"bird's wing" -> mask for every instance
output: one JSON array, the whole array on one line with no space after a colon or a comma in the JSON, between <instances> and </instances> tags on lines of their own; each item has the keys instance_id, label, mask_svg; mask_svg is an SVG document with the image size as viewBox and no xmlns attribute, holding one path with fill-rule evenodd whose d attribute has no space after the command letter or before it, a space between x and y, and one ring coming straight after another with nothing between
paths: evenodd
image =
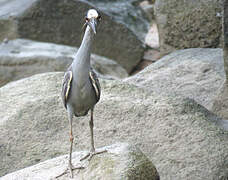
<instances>
[{"instance_id":1,"label":"bird's wing","mask_svg":"<svg viewBox=\"0 0 228 180\"><path fill-rule=\"evenodd\" d=\"M63 81L62 86L62 90L61 95L63 103L65 107L66 109L67 107L66 105L67 101L67 100L69 96L69 94L71 87L72 80L73 74L70 68L69 67L68 71L65 72Z\"/></svg>"},{"instance_id":2,"label":"bird's wing","mask_svg":"<svg viewBox=\"0 0 228 180\"><path fill-rule=\"evenodd\" d=\"M95 92L97 102L98 100L99 102L101 91L100 84L96 74L92 69L92 67L89 74L89 78L91 82L93 88Z\"/></svg>"}]
</instances>

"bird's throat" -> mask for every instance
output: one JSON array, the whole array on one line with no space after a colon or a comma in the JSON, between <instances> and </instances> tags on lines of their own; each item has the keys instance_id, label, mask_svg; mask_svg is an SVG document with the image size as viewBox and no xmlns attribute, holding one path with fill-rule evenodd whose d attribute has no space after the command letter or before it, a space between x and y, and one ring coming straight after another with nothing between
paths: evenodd
<instances>
[{"instance_id":1,"label":"bird's throat","mask_svg":"<svg viewBox=\"0 0 228 180\"><path fill-rule=\"evenodd\" d=\"M91 47L94 39L94 33L93 33L91 28L87 25L83 39L80 47L79 50L82 49L86 50L91 51Z\"/></svg>"},{"instance_id":2,"label":"bird's throat","mask_svg":"<svg viewBox=\"0 0 228 180\"><path fill-rule=\"evenodd\" d=\"M73 62L73 72L75 76L73 77L80 77L78 76L85 78L89 76L90 66L90 62L91 50L94 37L94 35L92 31L89 26L87 26L82 42L77 52Z\"/></svg>"}]
</instances>

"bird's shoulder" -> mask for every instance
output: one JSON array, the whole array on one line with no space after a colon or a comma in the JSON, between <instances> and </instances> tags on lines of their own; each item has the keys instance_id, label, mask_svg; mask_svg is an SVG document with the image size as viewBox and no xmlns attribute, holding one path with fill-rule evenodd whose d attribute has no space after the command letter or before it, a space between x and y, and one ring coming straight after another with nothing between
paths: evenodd
<instances>
[{"instance_id":1,"label":"bird's shoulder","mask_svg":"<svg viewBox=\"0 0 228 180\"><path fill-rule=\"evenodd\" d=\"M69 96L70 91L71 87L72 80L73 78L73 74L72 69L70 66L66 72L65 72L62 85L62 90L61 94L63 103L66 109L66 103Z\"/></svg>"},{"instance_id":2,"label":"bird's shoulder","mask_svg":"<svg viewBox=\"0 0 228 180\"><path fill-rule=\"evenodd\" d=\"M94 92L95 90L96 100L99 101L101 92L100 84L97 76L93 69L91 67L89 74L89 78L92 85Z\"/></svg>"}]
</instances>

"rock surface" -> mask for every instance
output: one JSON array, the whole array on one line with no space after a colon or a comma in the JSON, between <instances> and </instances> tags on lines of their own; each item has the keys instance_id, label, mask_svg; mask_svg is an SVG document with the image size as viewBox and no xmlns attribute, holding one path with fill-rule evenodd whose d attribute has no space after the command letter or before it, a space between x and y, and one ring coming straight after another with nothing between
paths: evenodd
<instances>
[{"instance_id":1,"label":"rock surface","mask_svg":"<svg viewBox=\"0 0 228 180\"><path fill-rule=\"evenodd\" d=\"M198 103L210 110L212 109L214 101L221 90L220 89L223 84L225 80L225 76L223 58L223 54L222 49L196 48L191 48L193 49L179 50L174 52L162 58L139 73L134 76L128 78L124 81L135 84L140 87L145 88L150 91L156 92L165 95L180 95L184 97L194 99Z\"/></svg>"},{"instance_id":2,"label":"rock surface","mask_svg":"<svg viewBox=\"0 0 228 180\"><path fill-rule=\"evenodd\" d=\"M149 46L154 49L158 49L160 45L159 44L159 36L158 31L157 24L153 23L155 24L152 24L148 33L146 36L145 43Z\"/></svg>"},{"instance_id":3,"label":"rock surface","mask_svg":"<svg viewBox=\"0 0 228 180\"><path fill-rule=\"evenodd\" d=\"M155 5L155 14L158 26L159 31L160 43L161 51L165 54L177 49L202 47L200 48L212 48L221 47L222 45L221 41L220 41L222 33L222 18L223 0L198 0L200 1L191 0L185 1L181 0L156 0Z\"/></svg>"},{"instance_id":4,"label":"rock surface","mask_svg":"<svg viewBox=\"0 0 228 180\"><path fill-rule=\"evenodd\" d=\"M85 2L90 2L92 5L111 17L117 22L124 24L127 27L143 42L148 31L149 27L149 21L144 13L139 6L139 3L143 0L110 0L81 0Z\"/></svg>"},{"instance_id":5,"label":"rock surface","mask_svg":"<svg viewBox=\"0 0 228 180\"><path fill-rule=\"evenodd\" d=\"M223 24L223 30L224 42L223 46L224 58L224 67L226 74L226 80L223 85L218 89L220 89L220 93L218 95L214 104L213 105L213 111L214 111L220 116L228 120L228 111L227 113L228 105L228 1L224 1L224 7Z\"/></svg>"},{"instance_id":6,"label":"rock surface","mask_svg":"<svg viewBox=\"0 0 228 180\"><path fill-rule=\"evenodd\" d=\"M6 38L11 39L18 38L24 38L47 42L51 42L74 46L79 46L83 35L82 28L85 20L84 17L89 8L96 8L101 9L102 21L99 26L95 44L92 52L115 60L126 69L128 73L139 63L144 51L144 39L149 27L148 21L144 19L140 9L132 5L130 1L118 1L106 3L109 6L103 6L102 2L81 0L49 0L48 2L45 0L0 0L0 6L1 10L0 15L0 23L1 27L0 32L0 41Z\"/></svg>"},{"instance_id":7,"label":"rock surface","mask_svg":"<svg viewBox=\"0 0 228 180\"><path fill-rule=\"evenodd\" d=\"M228 111L227 113L228 105L228 86L226 81L224 81L224 83L219 87L217 96L216 97L212 107L212 111L216 113L219 116L225 119L226 119L226 120L228 124Z\"/></svg>"},{"instance_id":8,"label":"rock surface","mask_svg":"<svg viewBox=\"0 0 228 180\"><path fill-rule=\"evenodd\" d=\"M228 178L228 133L222 129L223 127L222 120L217 117L191 99L174 96L165 96L158 93L154 93L132 85L115 80L111 81L101 81L102 91L101 99L95 109L94 120L95 126L94 130L96 147L101 147L121 141L132 143L136 145L146 154L156 167L161 179L174 179L178 180L189 179L224 179ZM60 95L63 73L47 73L37 75L10 83L0 89L0 158L2 163L0 163L0 174L2 175L60 155L68 153L69 148L68 125L67 114L62 104ZM74 151L85 150L89 150L90 144L89 126L88 124L89 116L79 118L75 118L73 122L73 129L75 140Z\"/></svg>"},{"instance_id":9,"label":"rock surface","mask_svg":"<svg viewBox=\"0 0 228 180\"><path fill-rule=\"evenodd\" d=\"M27 77L36 74L46 72L61 71L65 71L71 63L76 52L77 52L77 48L68 46L60 45L49 43L43 43L29 40L21 39L17 39L4 43L0 44L0 86L12 81ZM94 69L100 74L108 78L123 78L128 76L127 72L119 65L114 61L107 58L92 54L91 59L91 64Z\"/></svg>"},{"instance_id":10,"label":"rock surface","mask_svg":"<svg viewBox=\"0 0 228 180\"><path fill-rule=\"evenodd\" d=\"M159 176L156 169L151 162L139 149L134 146L129 145L125 143L120 143L105 147L99 150L107 149L107 152L99 155L94 156L89 162L87 161L80 162L80 158L84 157L88 152L74 152L72 156L72 160L73 164L81 165L86 168L79 170L75 170L73 179L78 180L117 180L125 179L128 180L138 179L149 180L159 180ZM68 164L68 156L65 155L57 158L40 163L34 166L23 169L7 175L1 178L3 180L16 180L21 179L25 180L38 179L46 180L51 179L57 179L62 180L69 179L69 174L63 174Z\"/></svg>"},{"instance_id":11,"label":"rock surface","mask_svg":"<svg viewBox=\"0 0 228 180\"><path fill-rule=\"evenodd\" d=\"M155 21L154 8L154 4L148 1L144 1L140 3L140 6L146 14L148 18L150 21L151 22Z\"/></svg>"}]
</instances>

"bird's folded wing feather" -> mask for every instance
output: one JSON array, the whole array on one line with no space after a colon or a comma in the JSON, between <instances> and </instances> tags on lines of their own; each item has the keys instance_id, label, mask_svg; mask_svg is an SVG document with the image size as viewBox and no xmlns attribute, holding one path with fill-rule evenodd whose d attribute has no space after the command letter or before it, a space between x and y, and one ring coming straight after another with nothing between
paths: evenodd
<instances>
[{"instance_id":1,"label":"bird's folded wing feather","mask_svg":"<svg viewBox=\"0 0 228 180\"><path fill-rule=\"evenodd\" d=\"M91 68L89 75L89 78L92 84L92 86L95 92L97 102L98 100L99 102L101 91L100 84L96 74Z\"/></svg>"},{"instance_id":2,"label":"bird's folded wing feather","mask_svg":"<svg viewBox=\"0 0 228 180\"><path fill-rule=\"evenodd\" d=\"M63 81L62 86L62 90L61 95L63 103L65 107L66 108L67 108L66 103L67 103L67 99L68 99L71 86L72 81L72 77L73 75L71 70L69 70L65 72Z\"/></svg>"}]
</instances>

